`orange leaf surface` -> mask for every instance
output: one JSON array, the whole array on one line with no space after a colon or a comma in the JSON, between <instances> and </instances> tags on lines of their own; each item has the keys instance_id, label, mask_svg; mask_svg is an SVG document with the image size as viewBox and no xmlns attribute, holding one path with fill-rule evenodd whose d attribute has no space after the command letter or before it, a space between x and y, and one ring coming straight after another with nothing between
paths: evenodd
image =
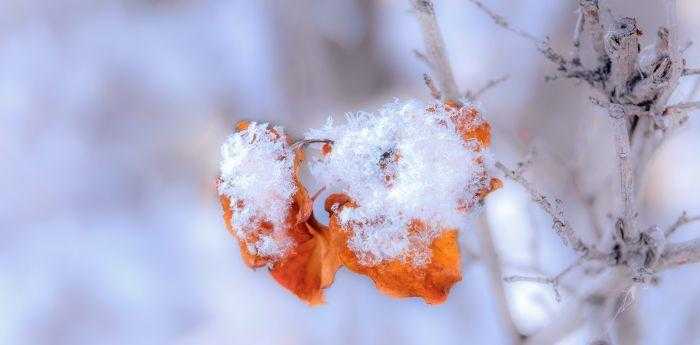
<instances>
[{"instance_id":1,"label":"orange leaf surface","mask_svg":"<svg viewBox=\"0 0 700 345\"><path fill-rule=\"evenodd\" d=\"M460 255L457 239L457 231L451 229L445 230L433 240L429 247L430 251L430 260L426 265L417 266L406 260L394 259L370 266L362 264L357 255L347 244L352 229L343 228L339 222L337 214L344 207L356 207L345 194L333 194L326 201L326 210L331 214L329 227L333 243L337 248L340 261L347 267L354 272L368 276L382 293L395 297L420 297L430 304L444 303L452 286L461 280ZM423 221L417 220L410 225L409 232L420 232L425 230L426 225Z\"/></svg>"},{"instance_id":2,"label":"orange leaf surface","mask_svg":"<svg viewBox=\"0 0 700 345\"><path fill-rule=\"evenodd\" d=\"M270 271L273 277L283 286L310 305L318 305L324 302L322 290L332 284L335 274L341 265L336 251L329 240L329 232L315 229L306 222L298 225L306 227L306 231L312 235L310 239L299 244L290 255L272 265Z\"/></svg>"},{"instance_id":3,"label":"orange leaf surface","mask_svg":"<svg viewBox=\"0 0 700 345\"><path fill-rule=\"evenodd\" d=\"M445 102L445 108L451 110L451 116L452 120L455 124L457 130L464 140L477 140L481 148L490 146L490 124L487 122L481 119L479 111L475 107L469 106L462 106L459 104L452 101Z\"/></svg>"}]
</instances>

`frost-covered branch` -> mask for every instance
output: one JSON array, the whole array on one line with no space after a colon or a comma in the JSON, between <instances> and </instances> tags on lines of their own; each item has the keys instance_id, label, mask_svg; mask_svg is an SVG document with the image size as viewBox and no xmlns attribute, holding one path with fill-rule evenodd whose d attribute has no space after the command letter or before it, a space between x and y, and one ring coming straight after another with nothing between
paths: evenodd
<instances>
[{"instance_id":1,"label":"frost-covered branch","mask_svg":"<svg viewBox=\"0 0 700 345\"><path fill-rule=\"evenodd\" d=\"M523 186L530 195L532 200L540 206L553 220L553 227L555 231L562 239L565 244L570 245L575 251L579 252L592 254L592 248L580 239L565 216L561 207L561 203L558 199L554 200L556 204L552 204L547 196L540 192L526 179L520 173L508 168L502 162L496 162L495 166L505 174L505 176Z\"/></svg>"},{"instance_id":2,"label":"frost-covered branch","mask_svg":"<svg viewBox=\"0 0 700 345\"><path fill-rule=\"evenodd\" d=\"M411 0L415 15L418 20L421 27L426 53L423 55L425 60L429 62L435 76L444 100L458 100L460 97L450 64L446 51L444 41L435 14L433 2L429 0Z\"/></svg>"},{"instance_id":3,"label":"frost-covered branch","mask_svg":"<svg viewBox=\"0 0 700 345\"><path fill-rule=\"evenodd\" d=\"M696 239L678 243L672 243L667 245L665 250L661 257L657 270L658 271L688 264L696 263L700 262L700 238Z\"/></svg>"},{"instance_id":4,"label":"frost-covered branch","mask_svg":"<svg viewBox=\"0 0 700 345\"><path fill-rule=\"evenodd\" d=\"M668 106L667 109L672 110L693 110L700 109L700 101L697 101L693 102L683 102Z\"/></svg>"},{"instance_id":5,"label":"frost-covered branch","mask_svg":"<svg viewBox=\"0 0 700 345\"><path fill-rule=\"evenodd\" d=\"M511 24L506 18L498 14L478 0L467 0L470 2L487 15L493 20L495 24L522 37L535 44L536 48L550 61L558 65L560 70L567 73L570 69L569 63L563 56L563 55L555 51L547 40L543 40L528 32Z\"/></svg>"},{"instance_id":6,"label":"frost-covered branch","mask_svg":"<svg viewBox=\"0 0 700 345\"><path fill-rule=\"evenodd\" d=\"M585 19L584 12L579 9L577 16L577 21L574 30L572 42L573 48L572 56L571 60L576 62L576 63L580 64L581 41L581 37L584 27Z\"/></svg>"},{"instance_id":7,"label":"frost-covered branch","mask_svg":"<svg viewBox=\"0 0 700 345\"><path fill-rule=\"evenodd\" d=\"M625 266L616 266L602 273L590 282L582 282L581 290L577 297L566 303L559 313L551 319L550 323L534 334L528 336L526 345L554 344L560 341L586 323L593 315L591 315L591 309L606 303L608 298L625 290L630 284L630 272Z\"/></svg>"},{"instance_id":8,"label":"frost-covered branch","mask_svg":"<svg viewBox=\"0 0 700 345\"><path fill-rule=\"evenodd\" d=\"M437 100L440 100L442 96L440 91L434 83L432 79L429 74L425 73L424 72L423 79L424 77L424 82L427 88L430 90L431 96Z\"/></svg>"},{"instance_id":9,"label":"frost-covered branch","mask_svg":"<svg viewBox=\"0 0 700 345\"><path fill-rule=\"evenodd\" d=\"M522 37L531 41L537 45L545 44L545 41L528 32L509 23L509 21L504 17L498 14L478 0L468 0L476 6L493 20L495 24Z\"/></svg>"},{"instance_id":10,"label":"frost-covered branch","mask_svg":"<svg viewBox=\"0 0 700 345\"><path fill-rule=\"evenodd\" d=\"M521 344L522 336L518 330L513 320L502 279L503 275L502 267L502 263L496 249L488 222L484 215L481 215L479 223L477 229L481 246L481 256L488 270L490 284L494 291L497 310L511 344Z\"/></svg>"},{"instance_id":11,"label":"frost-covered branch","mask_svg":"<svg viewBox=\"0 0 700 345\"><path fill-rule=\"evenodd\" d=\"M415 57L415 58L424 64L431 70L435 68L433 64L428 58L425 54L414 48L413 53Z\"/></svg>"},{"instance_id":12,"label":"frost-covered branch","mask_svg":"<svg viewBox=\"0 0 700 345\"><path fill-rule=\"evenodd\" d=\"M576 26L580 25L581 35L586 37L589 41L593 42L593 48L596 54L598 61L604 62L607 58L603 41L605 30L600 18L600 10L598 0L578 0L579 5L580 19L582 23ZM574 39L574 48L578 50L581 44L580 39L575 36Z\"/></svg>"},{"instance_id":13,"label":"frost-covered branch","mask_svg":"<svg viewBox=\"0 0 700 345\"><path fill-rule=\"evenodd\" d=\"M639 226L638 191L648 167L648 163L661 145L687 118L687 112L700 108L700 102L690 101L669 105L669 100L683 75L700 74L700 70L687 68L682 55L685 49L677 44L677 25L675 1L667 1L668 23L656 31L656 43L641 49L640 44L641 31L635 18L614 15L607 9L601 8L598 0L578 0L578 17L574 27L573 50L569 59L551 49L546 40L541 40L526 31L511 25L508 20L487 7L480 0L469 0L501 27L535 44L550 62L554 63L557 74L548 80L567 78L585 81L594 93L593 102L606 110L613 124L613 139L619 185L619 196L622 206L615 228L613 245L598 257L607 258L599 268L601 276L579 292L580 297L554 317L550 325L528 338L528 343L536 344L555 343L587 322L593 332L602 335L593 339L609 341L607 328L612 322L609 308L601 306L611 305L611 300L631 291L633 284L653 282L655 278L649 274L666 268L700 261L700 239L676 244L666 244L666 237L688 222L697 220L685 215L664 232L658 225ZM495 165L509 178L523 185L535 202L553 218L557 233L579 251L590 254L590 247L580 240L559 208L559 202L552 203L526 180L519 171L508 169L500 162ZM554 277L509 277L509 281L526 281L554 285ZM589 42L594 54L582 54L583 41ZM583 62L582 57L595 56L594 61ZM589 212L594 219L596 212ZM599 239L610 238L602 235Z\"/></svg>"},{"instance_id":14,"label":"frost-covered branch","mask_svg":"<svg viewBox=\"0 0 700 345\"><path fill-rule=\"evenodd\" d=\"M631 160L631 151L629 133L628 120L621 106L611 105L609 111L609 115L613 122L614 141L616 150L616 154L620 183L620 190L623 206L623 215L624 225L622 234L623 239L637 239L636 215L637 215L635 202L633 168Z\"/></svg>"},{"instance_id":15,"label":"frost-covered branch","mask_svg":"<svg viewBox=\"0 0 700 345\"><path fill-rule=\"evenodd\" d=\"M509 283L520 282L529 282L543 284L551 286L555 294L555 298L557 302L561 302L561 294L559 289L560 285L561 279L565 276L575 268L580 266L584 261L585 257L581 257L556 275L552 277L532 276L521 276L517 275L505 277L504 280Z\"/></svg>"},{"instance_id":16,"label":"frost-covered branch","mask_svg":"<svg viewBox=\"0 0 700 345\"><path fill-rule=\"evenodd\" d=\"M700 221L700 215L691 217L689 217L687 212L685 210L680 217L668 228L666 229L665 233L666 237L668 237L681 227L688 224L693 222Z\"/></svg>"}]
</instances>

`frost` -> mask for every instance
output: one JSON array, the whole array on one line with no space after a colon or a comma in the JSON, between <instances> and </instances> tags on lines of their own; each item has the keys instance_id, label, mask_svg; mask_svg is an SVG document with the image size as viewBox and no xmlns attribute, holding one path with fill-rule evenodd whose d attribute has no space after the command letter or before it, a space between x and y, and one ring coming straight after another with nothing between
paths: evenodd
<instances>
[{"instance_id":1,"label":"frost","mask_svg":"<svg viewBox=\"0 0 700 345\"><path fill-rule=\"evenodd\" d=\"M446 229L459 229L468 221L463 206L473 204L477 194L488 182L484 168L485 152L479 149L476 142L464 142L450 116L451 112L439 104L427 105L417 101L402 103L397 101L386 105L375 114L362 112L346 115L346 123L337 126L330 117L325 126L308 132L307 139L330 139L334 142L330 152L312 163L310 170L320 185L328 187L331 191L345 193L357 204L357 208L346 207L339 213L339 219L344 228L354 229L347 244L357 255L363 264L374 265L386 260L399 259L418 265L425 265L430 259L429 245L436 236ZM411 230L411 224L417 221L425 223L419 231Z\"/></svg>"},{"instance_id":2,"label":"frost","mask_svg":"<svg viewBox=\"0 0 700 345\"><path fill-rule=\"evenodd\" d=\"M220 164L221 180L218 190L219 194L227 196L230 200L233 211L232 224L238 238L245 241L250 254L266 257L282 257L292 243L286 232L285 223L293 194L296 188L293 176L294 153L287 142L281 127L271 127L267 124L260 124L252 122L247 128L230 136L221 147L222 160Z\"/></svg>"}]
</instances>

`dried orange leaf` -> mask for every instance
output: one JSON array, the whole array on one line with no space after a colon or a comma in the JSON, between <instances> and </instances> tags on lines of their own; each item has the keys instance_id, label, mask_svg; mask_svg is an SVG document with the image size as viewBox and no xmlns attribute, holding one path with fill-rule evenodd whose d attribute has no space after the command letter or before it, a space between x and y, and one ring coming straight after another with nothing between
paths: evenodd
<instances>
[{"instance_id":1,"label":"dried orange leaf","mask_svg":"<svg viewBox=\"0 0 700 345\"><path fill-rule=\"evenodd\" d=\"M292 150L286 137L280 128L261 127L254 123L241 123L237 125L238 135L235 144L239 151L249 151L255 153L256 145L274 146L274 150L265 151L268 155L263 157L249 156L236 156L244 153L230 152L232 162L238 170L247 168L246 163L254 160L267 159L273 162L272 168L281 168L275 176L290 174L280 180L279 191L272 190L260 191L273 200L259 199L248 200L244 197L250 194L246 188L255 190L256 185L248 185L258 179L256 174L243 175L240 171L225 175L222 167L222 176L219 180L220 202L224 212L224 221L229 232L238 240L242 258L249 267L255 268L267 265L275 280L307 303L315 305L323 302L323 289L331 285L335 273L340 265L335 249L329 245L328 232L313 220L312 211L312 201L299 178L299 170L305 154L300 149ZM281 207L285 209L275 212L251 203L262 201L270 204L271 208ZM291 195L283 191L289 184L293 187ZM231 180L225 188L221 187L227 176ZM274 219L273 215L278 216L284 214L283 219ZM263 174L268 172L255 166ZM233 222L240 216L239 223ZM237 198L232 202L232 195ZM287 194L288 198L280 197Z\"/></svg>"},{"instance_id":2,"label":"dried orange leaf","mask_svg":"<svg viewBox=\"0 0 700 345\"><path fill-rule=\"evenodd\" d=\"M283 286L310 305L316 305L324 303L323 290L332 284L335 274L341 265L336 251L329 240L329 232L322 229L313 229L307 222L299 225L299 227L304 226L307 232L312 234L312 238L298 245L290 255L272 265L270 271L273 277Z\"/></svg>"},{"instance_id":3,"label":"dried orange leaf","mask_svg":"<svg viewBox=\"0 0 700 345\"><path fill-rule=\"evenodd\" d=\"M219 193L227 230L238 240L244 262L252 268L266 266L277 282L310 305L323 304L323 290L332 284L336 272L343 264L355 272L369 277L380 291L393 297L420 297L430 304L437 304L445 301L452 286L461 279L459 246L457 240L457 228L463 226L464 216L489 193L503 184L489 175L487 147L490 143L490 127L475 108L456 101L427 105L413 101L405 103L395 102L387 105L377 114L362 113L349 117L347 125L335 126L331 122L322 129L314 130L307 134L312 143L324 140L320 157L310 169L319 184L345 194L333 194L325 201L330 217L329 227L320 224L312 217L313 202L298 175L304 156L303 151L290 143L282 128L250 122L236 124L236 132L223 146Z\"/></svg>"},{"instance_id":4,"label":"dried orange leaf","mask_svg":"<svg viewBox=\"0 0 700 345\"><path fill-rule=\"evenodd\" d=\"M331 215L329 228L334 245L337 249L341 262L352 271L368 276L380 291L392 297L420 297L430 304L439 304L445 301L452 286L461 280L460 255L456 230L448 229L443 230L429 245L429 258L428 263L417 265L409 259L394 259L371 265L364 263L348 245L349 236L354 229L341 226L337 213L344 207L356 206L344 194L334 194L327 199L326 207ZM427 230L426 223L416 220L411 223L409 232L418 234Z\"/></svg>"}]
</instances>

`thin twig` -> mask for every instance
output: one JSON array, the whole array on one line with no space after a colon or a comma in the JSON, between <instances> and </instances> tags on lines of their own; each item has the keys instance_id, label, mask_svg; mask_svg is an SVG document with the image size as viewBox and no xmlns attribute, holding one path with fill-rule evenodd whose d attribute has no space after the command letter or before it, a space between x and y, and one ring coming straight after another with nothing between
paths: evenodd
<instances>
[{"instance_id":1,"label":"thin twig","mask_svg":"<svg viewBox=\"0 0 700 345\"><path fill-rule=\"evenodd\" d=\"M598 0L578 0L578 11L579 9L583 21L581 30L592 44L592 47L597 56L598 63L604 63L607 59L607 54L605 50L603 38L605 33L605 28L601 21L601 11Z\"/></svg>"},{"instance_id":2,"label":"thin twig","mask_svg":"<svg viewBox=\"0 0 700 345\"><path fill-rule=\"evenodd\" d=\"M467 0L477 6L478 8L486 14L493 20L495 24L522 37L527 39L538 45L544 44L545 41L528 32L509 23L506 18L500 15L495 12L478 0Z\"/></svg>"},{"instance_id":3,"label":"thin twig","mask_svg":"<svg viewBox=\"0 0 700 345\"><path fill-rule=\"evenodd\" d=\"M625 290L630 283L629 270L623 266L615 266L602 273L595 280L583 282L578 297L572 299L563 306L556 316L552 317L549 324L527 338L526 345L553 344L557 343L570 334L581 327L591 316L583 312L594 302L598 300L602 296L607 296L618 293Z\"/></svg>"},{"instance_id":4,"label":"thin twig","mask_svg":"<svg viewBox=\"0 0 700 345\"><path fill-rule=\"evenodd\" d=\"M569 63L564 57L564 56L553 49L547 40L539 38L536 36L528 32L509 23L505 18L489 8L480 1L478 0L467 0L476 6L493 20L495 24L524 38L534 43L538 50L548 59L559 66L562 71L567 71Z\"/></svg>"},{"instance_id":5,"label":"thin twig","mask_svg":"<svg viewBox=\"0 0 700 345\"><path fill-rule=\"evenodd\" d=\"M513 320L503 282L501 278L503 275L502 268L502 264L495 247L491 233L491 229L484 214L479 217L479 225L477 229L481 246L481 256L488 270L489 278L491 286L495 293L495 297L497 309L510 340L510 344L520 344L522 337Z\"/></svg>"},{"instance_id":6,"label":"thin twig","mask_svg":"<svg viewBox=\"0 0 700 345\"><path fill-rule=\"evenodd\" d=\"M504 278L503 280L508 283L523 282L528 282L546 285L550 286L554 292L556 301L559 302L562 300L561 294L559 290L556 282L552 278L535 276L523 276L515 275L513 276L509 276Z\"/></svg>"},{"instance_id":7,"label":"thin twig","mask_svg":"<svg viewBox=\"0 0 700 345\"><path fill-rule=\"evenodd\" d=\"M309 198L313 201L314 201L326 190L326 186L323 186L315 193Z\"/></svg>"},{"instance_id":8,"label":"thin twig","mask_svg":"<svg viewBox=\"0 0 700 345\"><path fill-rule=\"evenodd\" d=\"M617 310L624 310L618 316L614 318L613 323L617 335L618 345L635 345L641 343L641 332L639 318L640 314L638 308L639 304L635 302L631 288L616 297Z\"/></svg>"},{"instance_id":9,"label":"thin twig","mask_svg":"<svg viewBox=\"0 0 700 345\"><path fill-rule=\"evenodd\" d=\"M686 41L684 45L679 48L679 52L682 54L683 54L693 45L693 41Z\"/></svg>"},{"instance_id":10,"label":"thin twig","mask_svg":"<svg viewBox=\"0 0 700 345\"><path fill-rule=\"evenodd\" d=\"M504 173L507 177L523 186L530 195L532 200L540 206L553 220L553 227L555 231L562 239L566 245L571 245L575 251L585 253L591 253L592 249L580 239L564 215L559 205L553 205L545 195L540 192L528 181L520 174L515 171L508 168L501 162L496 162L495 166Z\"/></svg>"},{"instance_id":11,"label":"thin twig","mask_svg":"<svg viewBox=\"0 0 700 345\"><path fill-rule=\"evenodd\" d=\"M555 298L558 303L562 300L561 294L559 288L561 279L575 268L581 265L586 257L579 257L575 262L568 266L554 277L544 277L522 276L517 275L505 277L504 281L509 283L518 282L530 282L542 284L549 285L551 286L555 294Z\"/></svg>"},{"instance_id":12,"label":"thin twig","mask_svg":"<svg viewBox=\"0 0 700 345\"><path fill-rule=\"evenodd\" d=\"M667 107L667 111L670 110L695 110L700 108L700 101L695 101L693 102L684 102L671 105Z\"/></svg>"},{"instance_id":13,"label":"thin twig","mask_svg":"<svg viewBox=\"0 0 700 345\"><path fill-rule=\"evenodd\" d=\"M327 139L305 139L296 142L292 144L290 148L294 150L305 147L306 146L310 144L317 143L321 143L334 144L333 140Z\"/></svg>"},{"instance_id":14,"label":"thin twig","mask_svg":"<svg viewBox=\"0 0 700 345\"><path fill-rule=\"evenodd\" d=\"M441 100L441 94L439 90L435 85L432 79L429 74L425 73L423 75L425 85L430 90L431 96L437 100Z\"/></svg>"},{"instance_id":15,"label":"thin twig","mask_svg":"<svg viewBox=\"0 0 700 345\"><path fill-rule=\"evenodd\" d=\"M582 63L580 59L581 38L581 34L584 29L584 13L582 9L579 9L578 12L577 19L574 30L572 43L573 47L572 57L571 60L578 64Z\"/></svg>"},{"instance_id":16,"label":"thin twig","mask_svg":"<svg viewBox=\"0 0 700 345\"><path fill-rule=\"evenodd\" d=\"M697 216L689 217L687 212L685 210L680 217L668 228L666 229L665 233L666 237L670 236L671 235L677 230L681 227L688 224L693 222L700 221L700 215Z\"/></svg>"},{"instance_id":17,"label":"thin twig","mask_svg":"<svg viewBox=\"0 0 700 345\"><path fill-rule=\"evenodd\" d=\"M418 50L414 49L413 51L414 55L416 58L417 59L426 65L431 71L434 69L434 65L432 63L423 53Z\"/></svg>"},{"instance_id":18,"label":"thin twig","mask_svg":"<svg viewBox=\"0 0 700 345\"><path fill-rule=\"evenodd\" d=\"M581 174L578 168L581 168L568 163L566 159L550 151L544 151L548 152L549 156L561 166L569 176L573 189L575 195L584 208L587 214L597 240L601 238L603 234L603 227L597 214L596 205L598 198L596 193L586 193L581 183Z\"/></svg>"},{"instance_id":19,"label":"thin twig","mask_svg":"<svg viewBox=\"0 0 700 345\"><path fill-rule=\"evenodd\" d=\"M509 75L505 75L500 77L489 80L486 84L475 92L467 91L466 98L473 101L478 100L481 95L487 91L508 80L510 77Z\"/></svg>"},{"instance_id":20,"label":"thin twig","mask_svg":"<svg viewBox=\"0 0 700 345\"><path fill-rule=\"evenodd\" d=\"M700 68L685 68L683 71L683 75L686 76L691 75L695 75L700 74Z\"/></svg>"}]
</instances>

